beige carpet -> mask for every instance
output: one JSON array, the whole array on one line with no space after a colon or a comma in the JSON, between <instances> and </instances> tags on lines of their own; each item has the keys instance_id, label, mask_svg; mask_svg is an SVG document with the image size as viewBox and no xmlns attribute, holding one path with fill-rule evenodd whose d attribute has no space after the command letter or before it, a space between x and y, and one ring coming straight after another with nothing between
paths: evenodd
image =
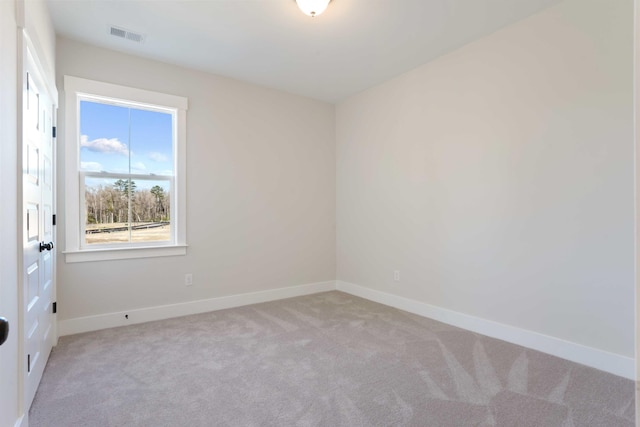
<instances>
[{"instance_id":1,"label":"beige carpet","mask_svg":"<svg viewBox=\"0 0 640 427\"><path fill-rule=\"evenodd\" d=\"M457 426L633 426L634 414L634 382L511 344L492 339L339 292L331 292L180 318L64 337L53 351L29 416L31 426Z\"/></svg>"}]
</instances>

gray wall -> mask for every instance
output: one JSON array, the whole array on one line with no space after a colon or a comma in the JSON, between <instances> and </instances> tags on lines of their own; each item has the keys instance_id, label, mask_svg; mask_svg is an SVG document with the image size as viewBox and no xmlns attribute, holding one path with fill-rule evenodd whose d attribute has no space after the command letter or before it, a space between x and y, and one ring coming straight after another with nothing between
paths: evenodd
<instances>
[{"instance_id":1,"label":"gray wall","mask_svg":"<svg viewBox=\"0 0 640 427\"><path fill-rule=\"evenodd\" d=\"M187 242L189 246L187 256L68 264L62 255L58 261L58 295L60 320L319 282L335 279L335 109L332 105L255 86L230 79L131 56L59 38L57 45L57 78L62 102L64 93L63 76L68 75L183 96L189 99L187 123ZM64 219L63 167L59 168L58 188L59 214ZM184 273L193 273L193 287L184 287ZM63 158L64 145L72 142L59 140L59 159ZM64 248L64 225L58 231L60 247ZM61 107L58 123L63 127L65 110Z\"/></svg>"},{"instance_id":2,"label":"gray wall","mask_svg":"<svg viewBox=\"0 0 640 427\"><path fill-rule=\"evenodd\" d=\"M633 0L568 0L441 58L351 98L337 106L337 279L625 356L634 358L634 225ZM401 282L393 282L393 270L400 270Z\"/></svg>"}]
</instances>

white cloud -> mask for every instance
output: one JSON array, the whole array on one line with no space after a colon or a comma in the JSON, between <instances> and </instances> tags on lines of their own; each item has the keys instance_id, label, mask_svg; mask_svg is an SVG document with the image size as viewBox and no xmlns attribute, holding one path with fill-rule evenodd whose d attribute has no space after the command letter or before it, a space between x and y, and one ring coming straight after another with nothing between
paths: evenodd
<instances>
[{"instance_id":1,"label":"white cloud","mask_svg":"<svg viewBox=\"0 0 640 427\"><path fill-rule=\"evenodd\" d=\"M136 162L131 165L132 170L135 172L141 172L146 170L146 166L144 163L140 162Z\"/></svg>"},{"instance_id":2,"label":"white cloud","mask_svg":"<svg viewBox=\"0 0 640 427\"><path fill-rule=\"evenodd\" d=\"M165 162L169 159L168 158L165 154L157 152L150 152L148 156L151 159L157 162Z\"/></svg>"},{"instance_id":3,"label":"white cloud","mask_svg":"<svg viewBox=\"0 0 640 427\"><path fill-rule=\"evenodd\" d=\"M108 138L100 138L93 140L89 141L87 135L81 135L81 147L86 148L91 151L103 153L111 153L120 154L125 156L129 156L129 151L127 145L123 143L116 138L106 139Z\"/></svg>"},{"instance_id":4,"label":"white cloud","mask_svg":"<svg viewBox=\"0 0 640 427\"><path fill-rule=\"evenodd\" d=\"M86 171L97 172L102 171L103 167L100 163L96 162L81 162L81 169Z\"/></svg>"}]
</instances>

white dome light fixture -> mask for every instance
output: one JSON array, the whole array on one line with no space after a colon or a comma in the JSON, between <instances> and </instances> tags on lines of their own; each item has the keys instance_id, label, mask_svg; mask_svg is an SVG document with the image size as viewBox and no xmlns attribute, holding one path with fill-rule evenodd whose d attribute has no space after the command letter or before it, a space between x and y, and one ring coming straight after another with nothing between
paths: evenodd
<instances>
[{"instance_id":1,"label":"white dome light fixture","mask_svg":"<svg viewBox=\"0 0 640 427\"><path fill-rule=\"evenodd\" d=\"M302 12L309 16L314 17L324 12L328 5L331 0L295 0L298 6Z\"/></svg>"}]
</instances>

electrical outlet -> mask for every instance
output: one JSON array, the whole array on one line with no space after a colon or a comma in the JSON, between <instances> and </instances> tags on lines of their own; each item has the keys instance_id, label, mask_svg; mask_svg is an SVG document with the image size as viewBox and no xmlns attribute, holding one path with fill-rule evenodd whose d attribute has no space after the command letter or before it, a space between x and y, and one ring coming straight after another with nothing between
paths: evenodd
<instances>
[{"instance_id":1,"label":"electrical outlet","mask_svg":"<svg viewBox=\"0 0 640 427\"><path fill-rule=\"evenodd\" d=\"M185 279L184 277L185 285L186 286L192 286L193 284L193 274L189 273L187 274L185 274Z\"/></svg>"},{"instance_id":2,"label":"electrical outlet","mask_svg":"<svg viewBox=\"0 0 640 427\"><path fill-rule=\"evenodd\" d=\"M399 282L400 280L400 271L396 270L394 272L394 281Z\"/></svg>"}]
</instances>

